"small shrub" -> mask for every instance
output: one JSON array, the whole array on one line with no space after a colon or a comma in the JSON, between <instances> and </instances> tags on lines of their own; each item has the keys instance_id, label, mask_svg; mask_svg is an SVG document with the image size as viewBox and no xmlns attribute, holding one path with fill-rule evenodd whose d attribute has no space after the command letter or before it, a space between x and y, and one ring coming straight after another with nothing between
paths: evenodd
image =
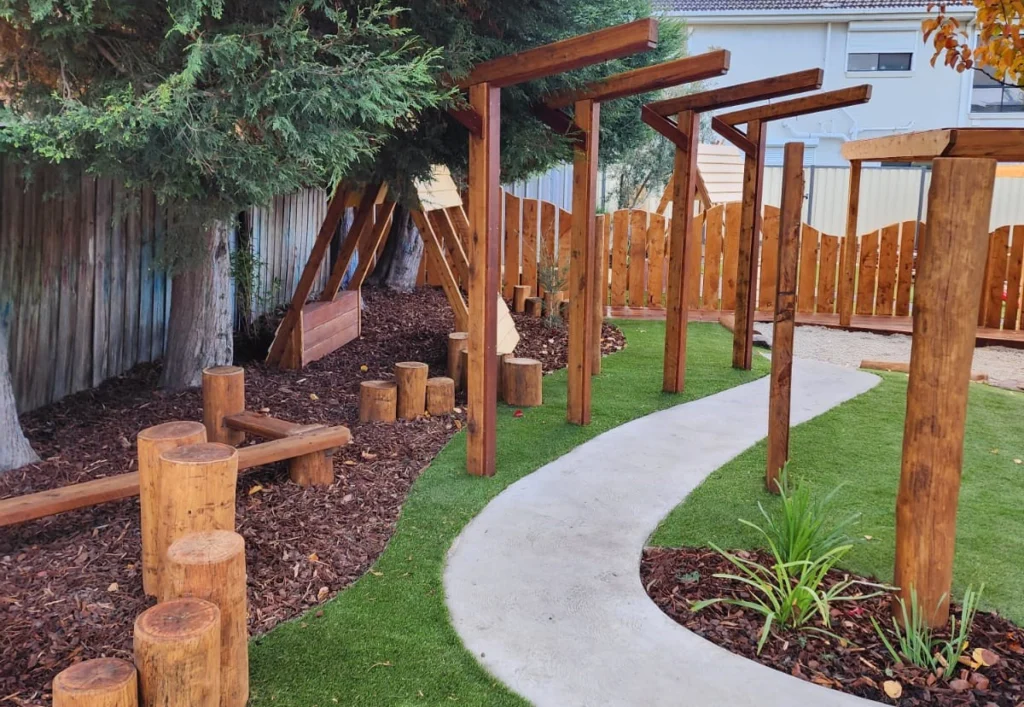
<instances>
[{"instance_id":1,"label":"small shrub","mask_svg":"<svg viewBox=\"0 0 1024 707\"><path fill-rule=\"evenodd\" d=\"M872 622L877 633L895 662L899 664L908 663L929 670L939 677L952 675L951 667L957 664L968 644L968 640L984 585L976 592L969 586L964 594L960 621L954 616L950 617L949 637L936 636L934 631L926 625L915 591L911 589L909 611L905 600L898 598L896 602L900 611L901 625L894 616L892 620L892 642L874 617Z\"/></svg>"},{"instance_id":2,"label":"small shrub","mask_svg":"<svg viewBox=\"0 0 1024 707\"><path fill-rule=\"evenodd\" d=\"M543 253L540 264L538 268L538 283L540 288L545 292L560 292L565 288L568 278L568 273L566 268L560 268L556 260L549 253Z\"/></svg>"}]
</instances>

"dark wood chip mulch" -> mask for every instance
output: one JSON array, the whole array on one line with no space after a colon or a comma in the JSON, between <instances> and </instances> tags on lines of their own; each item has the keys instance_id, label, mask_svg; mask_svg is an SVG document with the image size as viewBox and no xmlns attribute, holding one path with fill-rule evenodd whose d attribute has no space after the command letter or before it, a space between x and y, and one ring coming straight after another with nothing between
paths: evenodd
<instances>
[{"instance_id":1,"label":"dark wood chip mulch","mask_svg":"<svg viewBox=\"0 0 1024 707\"><path fill-rule=\"evenodd\" d=\"M692 602L720 597L750 599L746 587L736 581L713 577L717 573L735 573L733 566L717 552L706 548L647 548L644 553L640 569L643 585L656 604L675 621L721 647L780 671L820 685L884 703L911 706L995 705L1010 707L1024 706L1024 630L994 613L977 613L967 654L980 647L997 655L996 664L986 667L956 666L949 679L940 679L917 667L896 665L878 637L870 620L873 616L882 626L891 626L890 600L881 597L855 602L840 602L833 605L830 631L842 640L810 631L774 630L760 655L755 652L764 620L757 612L719 603L694 614L689 608ZM766 552L741 552L743 556L770 566L770 557ZM885 692L885 682L899 684L900 698L892 699ZM850 576L835 570L826 578L827 587Z\"/></svg>"},{"instance_id":2,"label":"dark wood chip mulch","mask_svg":"<svg viewBox=\"0 0 1024 707\"><path fill-rule=\"evenodd\" d=\"M390 378L394 362L412 360L429 363L432 375L443 375L453 317L441 291L426 288L407 295L366 289L362 337L300 372L284 372L256 363L245 363L247 406L293 422L348 425L353 431L353 442L335 456L336 483L330 487L302 489L289 482L284 464L262 467L239 478L236 526L246 541L249 582L249 632L257 635L329 599L364 573L385 548L411 483L463 423L464 413L391 424L358 424L358 383L365 379ZM0 704L46 704L52 676L75 661L101 656L130 657L133 620L153 602L143 597L139 563L138 501L133 498L0 530ZM22 416L25 432L44 461L0 476L0 499L132 471L136 466L135 434L145 427L175 419L202 420L199 390L170 393L158 389L159 367L147 364L103 385ZM521 355L541 357L546 370L565 366L565 332L549 329L522 315L514 315L522 333ZM608 351L622 348L621 334L606 329Z\"/></svg>"}]
</instances>

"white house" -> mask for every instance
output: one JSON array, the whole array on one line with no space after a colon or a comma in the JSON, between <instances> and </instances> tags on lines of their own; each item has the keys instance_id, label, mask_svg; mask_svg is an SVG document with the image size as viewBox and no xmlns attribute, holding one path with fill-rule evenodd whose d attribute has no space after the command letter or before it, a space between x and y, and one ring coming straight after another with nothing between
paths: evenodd
<instances>
[{"instance_id":1,"label":"white house","mask_svg":"<svg viewBox=\"0 0 1024 707\"><path fill-rule=\"evenodd\" d=\"M931 67L932 47L924 43L920 25L927 16L929 0L654 0L655 12L685 20L690 31L689 54L720 48L731 51L731 67L728 75L706 85L710 88L755 80L762 77L817 67L824 68L824 91L870 82L873 86L870 104L772 123L768 135L768 164L781 163L781 147L786 141L801 140L807 144L806 162L818 166L846 165L839 152L843 141L923 129L966 126L1024 126L1024 90L1002 87L980 71L959 73L941 65ZM973 7L949 4L949 11L969 27L974 18Z\"/></svg>"}]
</instances>

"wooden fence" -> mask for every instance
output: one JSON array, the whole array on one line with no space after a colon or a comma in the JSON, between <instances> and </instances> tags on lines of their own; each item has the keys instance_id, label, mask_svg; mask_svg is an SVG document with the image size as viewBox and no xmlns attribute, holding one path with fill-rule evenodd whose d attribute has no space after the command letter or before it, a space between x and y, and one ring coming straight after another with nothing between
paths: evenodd
<instances>
[{"instance_id":1,"label":"wooden fence","mask_svg":"<svg viewBox=\"0 0 1024 707\"><path fill-rule=\"evenodd\" d=\"M63 177L55 170L43 170L28 181L14 162L0 160L0 312L9 311L8 332L12 383L20 412L30 410L74 392L87 389L140 363L159 359L164 351L170 303L171 282L161 263L166 229L166 216L149 190L128 190L112 180L87 176ZM326 199L321 190L308 190L278 199L267 209L251 209L252 241L259 263L261 305L266 311L286 300L319 228Z\"/></svg>"}]
</instances>

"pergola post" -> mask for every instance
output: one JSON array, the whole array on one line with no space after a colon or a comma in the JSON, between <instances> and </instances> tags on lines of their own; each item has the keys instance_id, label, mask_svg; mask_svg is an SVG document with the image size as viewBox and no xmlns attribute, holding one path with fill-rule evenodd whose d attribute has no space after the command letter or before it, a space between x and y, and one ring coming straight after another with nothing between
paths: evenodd
<instances>
[{"instance_id":1,"label":"pergola post","mask_svg":"<svg viewBox=\"0 0 1024 707\"><path fill-rule=\"evenodd\" d=\"M804 143L791 141L785 145L779 231L778 264L772 349L767 450L766 487L769 492L779 493L778 478L789 457L794 325L795 321L797 276L804 190L804 173L803 169Z\"/></svg>"},{"instance_id":2,"label":"pergola post","mask_svg":"<svg viewBox=\"0 0 1024 707\"><path fill-rule=\"evenodd\" d=\"M745 152L741 220L737 262L736 301L732 364L734 368L750 370L752 366L753 334L757 300L757 282L762 214L763 186L767 124L760 121L751 121L748 125L746 139L752 143L752 150Z\"/></svg>"},{"instance_id":3,"label":"pergola post","mask_svg":"<svg viewBox=\"0 0 1024 707\"><path fill-rule=\"evenodd\" d=\"M469 156L469 215L471 237L469 245L468 328L469 333L467 379L467 472L479 476L494 476L496 463L497 367L496 343L497 333L497 301L499 284L500 206L500 89L483 82L469 87L469 104L482 120L480 134L470 133Z\"/></svg>"},{"instance_id":4,"label":"pergola post","mask_svg":"<svg viewBox=\"0 0 1024 707\"><path fill-rule=\"evenodd\" d=\"M699 140L699 113L688 109L677 116L677 128L682 139L676 145L673 178L673 216L671 220L669 243L669 266L666 299L666 330L663 372L663 391L673 393L683 392L685 385L686 352L687 346L688 306L686 295L689 288L689 269L686 259L689 251L688 244L693 228L693 205L697 184L697 156Z\"/></svg>"},{"instance_id":5,"label":"pergola post","mask_svg":"<svg viewBox=\"0 0 1024 707\"><path fill-rule=\"evenodd\" d=\"M846 227L840 266L840 276L837 300L840 326L847 327L851 325L854 308L854 297L857 266L859 201L861 188L862 161L856 160L851 162Z\"/></svg>"},{"instance_id":6,"label":"pergola post","mask_svg":"<svg viewBox=\"0 0 1024 707\"><path fill-rule=\"evenodd\" d=\"M988 229L994 184L996 160L987 158L938 158L934 160L928 204L927 234L920 246L913 310L913 332L900 482L896 510L895 584L900 588L900 597L909 604L913 592L929 626L942 628L948 621L955 541L956 520L962 465L967 401L983 277L989 238Z\"/></svg>"},{"instance_id":7,"label":"pergola post","mask_svg":"<svg viewBox=\"0 0 1024 707\"><path fill-rule=\"evenodd\" d=\"M579 101L575 104L575 125L583 139L577 141L574 149L573 206L569 283L568 388L567 420L572 424L589 425L591 418L591 376L593 351L592 340L594 299L590 288L596 287L596 261L594 254L598 248L596 240L596 201L600 122L600 103L588 99Z\"/></svg>"}]
</instances>

